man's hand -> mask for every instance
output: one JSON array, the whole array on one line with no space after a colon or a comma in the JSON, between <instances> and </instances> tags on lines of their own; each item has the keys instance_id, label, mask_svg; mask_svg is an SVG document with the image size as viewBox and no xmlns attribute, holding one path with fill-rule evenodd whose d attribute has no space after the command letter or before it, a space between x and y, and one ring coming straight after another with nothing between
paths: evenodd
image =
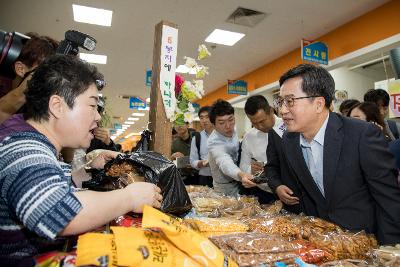
<instances>
[{"instance_id":1,"label":"man's hand","mask_svg":"<svg viewBox=\"0 0 400 267\"><path fill-rule=\"evenodd\" d=\"M176 152L171 155L171 159L174 160L180 157L184 157L184 154L180 152Z\"/></svg>"},{"instance_id":2,"label":"man's hand","mask_svg":"<svg viewBox=\"0 0 400 267\"><path fill-rule=\"evenodd\" d=\"M285 185L281 185L277 187L276 192L276 193L281 201L286 204L289 205L294 205L299 203L299 198L297 197L293 197L293 192L290 188Z\"/></svg>"},{"instance_id":3,"label":"man's hand","mask_svg":"<svg viewBox=\"0 0 400 267\"><path fill-rule=\"evenodd\" d=\"M254 177L251 174L243 172L239 172L239 177L241 178L242 184L245 188L249 188L257 186L253 181L252 181Z\"/></svg>"},{"instance_id":4,"label":"man's hand","mask_svg":"<svg viewBox=\"0 0 400 267\"><path fill-rule=\"evenodd\" d=\"M109 145L111 141L110 137L109 132L107 129L98 127L94 129L94 134L95 138L99 139L101 141L107 145Z\"/></svg>"},{"instance_id":5,"label":"man's hand","mask_svg":"<svg viewBox=\"0 0 400 267\"><path fill-rule=\"evenodd\" d=\"M207 160L199 160L197 166L199 168L201 168L209 166L209 161Z\"/></svg>"},{"instance_id":6,"label":"man's hand","mask_svg":"<svg viewBox=\"0 0 400 267\"><path fill-rule=\"evenodd\" d=\"M104 150L88 164L91 168L98 169L103 169L105 164L110 160L115 158L121 153L117 152L108 150Z\"/></svg>"},{"instance_id":7,"label":"man's hand","mask_svg":"<svg viewBox=\"0 0 400 267\"><path fill-rule=\"evenodd\" d=\"M251 165L251 173L254 175L263 171L264 169L263 163L261 162L252 162Z\"/></svg>"},{"instance_id":8,"label":"man's hand","mask_svg":"<svg viewBox=\"0 0 400 267\"><path fill-rule=\"evenodd\" d=\"M142 213L144 205L148 205L152 206L156 208L160 208L162 200L161 189L157 186L153 184L144 182L137 182L128 185L124 190L128 192L131 196L132 204L132 211L136 213Z\"/></svg>"}]
</instances>

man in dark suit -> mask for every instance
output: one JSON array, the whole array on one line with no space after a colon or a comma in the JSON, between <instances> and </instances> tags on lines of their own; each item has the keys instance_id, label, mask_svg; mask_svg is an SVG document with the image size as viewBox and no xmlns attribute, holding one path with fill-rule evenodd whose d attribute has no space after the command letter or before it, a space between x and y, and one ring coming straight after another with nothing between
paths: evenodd
<instances>
[{"instance_id":1,"label":"man in dark suit","mask_svg":"<svg viewBox=\"0 0 400 267\"><path fill-rule=\"evenodd\" d=\"M264 168L264 172L266 175L268 185L272 190L284 204L284 209L291 212L298 213L302 212L302 202L300 186L298 180L291 176L286 157L282 149L282 137L283 131L272 129L268 132L267 163Z\"/></svg>"},{"instance_id":2,"label":"man in dark suit","mask_svg":"<svg viewBox=\"0 0 400 267\"><path fill-rule=\"evenodd\" d=\"M291 177L298 180L301 187L301 196L305 214L321 217L352 231L364 230L369 233L374 233L381 244L392 244L400 242L400 189L397 183L397 172L394 158L388 149L388 145L380 129L371 123L343 117L329 111L334 93L335 85L332 76L323 68L308 64L304 64L291 69L280 78L280 96L275 100L275 105L279 108L288 131L283 135L282 148L286 156Z\"/></svg>"}]
</instances>

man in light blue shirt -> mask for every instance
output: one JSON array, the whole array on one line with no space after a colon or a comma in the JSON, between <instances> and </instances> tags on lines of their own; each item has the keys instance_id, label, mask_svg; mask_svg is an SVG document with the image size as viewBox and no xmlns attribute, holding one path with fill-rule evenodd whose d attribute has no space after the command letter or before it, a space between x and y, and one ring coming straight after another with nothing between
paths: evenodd
<instances>
[{"instance_id":1,"label":"man in light blue shirt","mask_svg":"<svg viewBox=\"0 0 400 267\"><path fill-rule=\"evenodd\" d=\"M323 124L319 130L310 143L306 140L302 134L300 134L300 144L303 156L305 160L307 166L312 176L314 181L318 188L321 192L323 196L325 196L323 182L323 159L324 141L325 133L329 117L329 113Z\"/></svg>"},{"instance_id":2,"label":"man in light blue shirt","mask_svg":"<svg viewBox=\"0 0 400 267\"><path fill-rule=\"evenodd\" d=\"M209 115L211 108L210 106L204 106L199 110L198 115L200 120L200 124L203 129L200 133L195 133L192 139L190 153L190 162L191 166L199 171L198 184L213 187L213 180L211 175L211 171L209 166L208 155L208 139L214 128L213 124L210 122Z\"/></svg>"},{"instance_id":3,"label":"man in light blue shirt","mask_svg":"<svg viewBox=\"0 0 400 267\"><path fill-rule=\"evenodd\" d=\"M241 183L250 183L253 178L251 174L241 171L237 165L239 148L239 143L237 135L235 131L235 126L234 109L227 101L221 100L217 100L213 105L210 114L210 120L214 125L215 129L211 134L208 140L209 163L213 179L213 186L216 191L227 195L236 196L239 194L240 186Z\"/></svg>"}]
</instances>

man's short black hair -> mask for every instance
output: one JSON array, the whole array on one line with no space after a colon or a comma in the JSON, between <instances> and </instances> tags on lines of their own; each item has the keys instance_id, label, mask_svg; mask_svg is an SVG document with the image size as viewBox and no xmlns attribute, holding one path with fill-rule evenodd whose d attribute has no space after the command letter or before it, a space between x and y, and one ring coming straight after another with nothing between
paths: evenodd
<instances>
[{"instance_id":1,"label":"man's short black hair","mask_svg":"<svg viewBox=\"0 0 400 267\"><path fill-rule=\"evenodd\" d=\"M265 111L265 113L269 114L271 112L271 108L267 100L264 96L260 95L255 95L248 98L245 104L244 110L247 115L254 115L261 109Z\"/></svg>"},{"instance_id":2,"label":"man's short black hair","mask_svg":"<svg viewBox=\"0 0 400 267\"><path fill-rule=\"evenodd\" d=\"M206 112L207 112L209 116L211 110L211 106L204 106L200 108L198 114L199 118L200 116L200 114Z\"/></svg>"},{"instance_id":3,"label":"man's short black hair","mask_svg":"<svg viewBox=\"0 0 400 267\"><path fill-rule=\"evenodd\" d=\"M389 94L384 90L382 89L371 89L367 91L364 96L364 101L367 102L372 102L376 104L378 106L382 106L386 107L389 106L390 98Z\"/></svg>"},{"instance_id":4,"label":"man's short black hair","mask_svg":"<svg viewBox=\"0 0 400 267\"><path fill-rule=\"evenodd\" d=\"M73 108L76 97L85 92L90 85L94 84L97 86L99 82L103 80L103 75L97 71L96 67L85 62L74 56L60 55L53 55L44 61L35 71L31 80L28 81L28 86L25 93L26 99L26 109L24 115L25 119L32 119L36 121L45 120L49 120L49 101L51 96L56 95L62 97L70 108ZM97 88L100 90L103 88Z\"/></svg>"},{"instance_id":5,"label":"man's short black hair","mask_svg":"<svg viewBox=\"0 0 400 267\"><path fill-rule=\"evenodd\" d=\"M335 83L333 78L328 71L324 68L317 66L309 64L301 64L291 69L281 76L279 82L280 86L289 79L298 77L302 78L302 88L303 92L305 92L307 96L320 96L324 97L325 101L325 106L329 109L334 96L335 87Z\"/></svg>"},{"instance_id":6,"label":"man's short black hair","mask_svg":"<svg viewBox=\"0 0 400 267\"><path fill-rule=\"evenodd\" d=\"M218 116L222 116L234 114L234 109L230 103L224 100L220 99L219 98L216 102L215 101L211 107L211 110L209 114L210 119L211 123L213 123L215 126L216 117Z\"/></svg>"},{"instance_id":7,"label":"man's short black hair","mask_svg":"<svg viewBox=\"0 0 400 267\"><path fill-rule=\"evenodd\" d=\"M345 113L348 113L351 108L356 105L360 103L360 101L356 99L347 99L342 102L339 108L340 113L341 113L346 116L348 116L348 114L344 114L342 113L346 110L348 111Z\"/></svg>"}]
</instances>

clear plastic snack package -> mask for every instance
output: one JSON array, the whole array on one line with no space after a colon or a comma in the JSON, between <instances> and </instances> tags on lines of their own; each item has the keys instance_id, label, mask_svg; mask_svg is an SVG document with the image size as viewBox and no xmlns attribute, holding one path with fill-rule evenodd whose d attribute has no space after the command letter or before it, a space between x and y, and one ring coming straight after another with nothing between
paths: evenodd
<instances>
[{"instance_id":1,"label":"clear plastic snack package","mask_svg":"<svg viewBox=\"0 0 400 267\"><path fill-rule=\"evenodd\" d=\"M278 262L293 263L295 258L299 256L297 252L300 247L299 245L288 242L285 238L275 235L270 235L262 233L240 233L238 234L228 234L230 235L211 237L210 240L212 241L227 255L239 264L239 266L260 266L263 264L270 267L273 263Z\"/></svg>"},{"instance_id":2,"label":"clear plastic snack package","mask_svg":"<svg viewBox=\"0 0 400 267\"><path fill-rule=\"evenodd\" d=\"M398 245L390 246L381 246L377 249L372 250L372 253L373 261L377 266L392 267L396 267L400 266L400 244L396 244Z\"/></svg>"}]
</instances>

